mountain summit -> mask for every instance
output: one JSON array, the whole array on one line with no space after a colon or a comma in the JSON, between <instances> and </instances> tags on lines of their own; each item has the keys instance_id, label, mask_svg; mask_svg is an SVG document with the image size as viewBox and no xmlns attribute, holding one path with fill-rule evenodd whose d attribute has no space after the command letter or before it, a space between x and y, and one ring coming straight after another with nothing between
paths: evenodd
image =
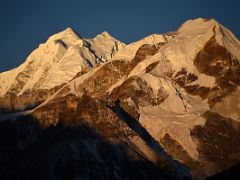
<instances>
[{"instance_id":1,"label":"mountain summit","mask_svg":"<svg viewBox=\"0 0 240 180\"><path fill-rule=\"evenodd\" d=\"M131 179L183 179L187 178L202 179L226 170L240 162L240 100L239 96L240 78L240 42L229 30L215 20L198 18L183 23L177 31L164 34L154 34L127 45L121 43L105 32L92 39L79 38L70 28L53 36L30 55L24 64L13 70L0 74L1 106L3 113L21 111L15 114L1 115L1 119L14 119L21 114L15 121L4 121L0 123L0 128L9 127L15 131L29 133L26 138L18 140L19 146L5 145L2 151L6 155L4 163L11 157L14 161L8 163L0 175L9 179L19 176L23 178L37 178L36 174L42 174L44 178L55 177L60 179L66 177L96 179L94 178ZM23 160L27 159L24 167L19 167ZM8 156L7 151L10 146L13 151ZM41 151L45 152L44 156Z\"/></svg>"},{"instance_id":2,"label":"mountain summit","mask_svg":"<svg viewBox=\"0 0 240 180\"><path fill-rule=\"evenodd\" d=\"M68 28L63 31L52 36L45 43L41 45L29 55L25 62L17 68L0 74L0 98L0 105L3 111L16 111L36 106L37 105L59 89L61 86L69 81L79 74L107 61L120 49L125 46L125 44L117 40L106 32L104 32L92 39L85 39L78 36L71 28Z\"/></svg>"}]
</instances>

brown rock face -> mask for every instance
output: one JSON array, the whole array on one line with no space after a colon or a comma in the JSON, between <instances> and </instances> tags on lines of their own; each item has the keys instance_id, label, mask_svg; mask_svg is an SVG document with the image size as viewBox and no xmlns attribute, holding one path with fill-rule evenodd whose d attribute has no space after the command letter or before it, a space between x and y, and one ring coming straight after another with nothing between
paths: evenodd
<instances>
[{"instance_id":1,"label":"brown rock face","mask_svg":"<svg viewBox=\"0 0 240 180\"><path fill-rule=\"evenodd\" d=\"M104 95L105 94L107 89L111 87L116 81L120 80L120 78L123 78L127 76L131 69L131 67L128 62L122 61L113 61L115 62L111 62L104 65L91 77L85 81L84 82L84 83L80 85L77 89L80 92L85 92L89 95L96 97L100 97Z\"/></svg>"},{"instance_id":2,"label":"brown rock face","mask_svg":"<svg viewBox=\"0 0 240 180\"><path fill-rule=\"evenodd\" d=\"M162 46L160 45L155 45L157 46L153 45L145 44L141 46L136 53L136 54L133 60L132 61L133 66L134 66L140 62L145 59L149 56L152 56L157 53L159 49Z\"/></svg>"},{"instance_id":3,"label":"brown rock face","mask_svg":"<svg viewBox=\"0 0 240 180\"><path fill-rule=\"evenodd\" d=\"M159 48L160 48L160 45L153 45L145 44L140 47L136 53L135 57L130 61L126 61L118 60L108 63L104 64L98 71L93 74L95 75L85 80L82 84L77 87L78 92L85 93L90 96L95 97L101 98L105 96L106 96L106 91L119 80L126 78L131 71L138 63L142 61L147 57L152 56L157 53Z\"/></svg>"},{"instance_id":4,"label":"brown rock face","mask_svg":"<svg viewBox=\"0 0 240 180\"><path fill-rule=\"evenodd\" d=\"M234 58L228 51L225 47L219 45L214 36L213 36L197 54L194 60L194 64L199 72L205 74L209 76L213 76L216 80L216 86L212 87L213 88L198 85L198 84L191 85L191 83L198 79L197 75L190 73L184 68L180 71L176 73L175 77L173 77L174 81L178 83L182 87L191 95L197 95L204 99L208 99L208 102L211 107L222 100L224 97L229 95L236 90L236 89L240 84L240 66L239 61Z\"/></svg>"},{"instance_id":5,"label":"brown rock face","mask_svg":"<svg viewBox=\"0 0 240 180\"><path fill-rule=\"evenodd\" d=\"M121 99L126 99L130 97L131 97L134 102L138 105L144 106L145 105L157 105L161 103L166 99L168 95L166 91L163 88L158 90L158 92L157 97L154 97L152 88L148 86L146 82L142 79L138 77L132 77L125 81L122 85L118 87L113 90L110 96L110 98L114 100Z\"/></svg>"},{"instance_id":6,"label":"brown rock face","mask_svg":"<svg viewBox=\"0 0 240 180\"><path fill-rule=\"evenodd\" d=\"M175 76L174 78L173 76L174 81L179 85L185 89L189 94L194 95L200 96L202 99L206 99L208 96L210 89L210 87L201 86L197 84L191 85L189 84L197 80L199 78L194 74L186 72L188 71L184 68L182 68L181 71L177 72Z\"/></svg>"},{"instance_id":7,"label":"brown rock face","mask_svg":"<svg viewBox=\"0 0 240 180\"><path fill-rule=\"evenodd\" d=\"M235 163L240 161L240 131L239 133L240 124L228 118L223 117L216 113L208 112L202 116L207 120L204 126L197 126L193 129L191 133L192 137L197 139L198 143L198 147L199 157L208 169L209 173L214 172L220 172L229 168L235 164Z\"/></svg>"},{"instance_id":8,"label":"brown rock face","mask_svg":"<svg viewBox=\"0 0 240 180\"><path fill-rule=\"evenodd\" d=\"M212 106L217 102L218 102L224 97L230 94L236 89L239 84L240 86L240 65L238 61L239 60L234 59L225 47L221 46L217 43L215 38L214 37L210 39L210 40L204 47L197 55L194 61L194 63L200 73L203 73L210 76L214 76L216 79L216 87L212 88L208 93L208 101L211 106Z\"/></svg>"},{"instance_id":9,"label":"brown rock face","mask_svg":"<svg viewBox=\"0 0 240 180\"><path fill-rule=\"evenodd\" d=\"M217 76L223 72L224 70L229 69L232 65L232 59L230 53L224 48L226 47L221 46L216 42L215 37L212 37L206 44L202 50L198 53L194 61L194 63L198 69L200 73L203 73L212 76Z\"/></svg>"},{"instance_id":10,"label":"brown rock face","mask_svg":"<svg viewBox=\"0 0 240 180\"><path fill-rule=\"evenodd\" d=\"M59 86L49 90L47 89L42 89L35 91L31 92L27 92L18 96L17 95L13 93L9 93L4 96L5 97L0 97L0 113L9 113L19 111L27 110L32 109L40 104L44 101L49 97L59 90L63 85L62 85L60 86Z\"/></svg>"},{"instance_id":11,"label":"brown rock face","mask_svg":"<svg viewBox=\"0 0 240 180\"><path fill-rule=\"evenodd\" d=\"M195 177L199 177L204 176L204 174L207 172L204 172L204 165L200 162L192 158L177 141L172 138L169 134L165 134L163 138L160 139L160 142L164 149L176 159L180 160L182 162L188 167L190 168L193 176Z\"/></svg>"}]
</instances>

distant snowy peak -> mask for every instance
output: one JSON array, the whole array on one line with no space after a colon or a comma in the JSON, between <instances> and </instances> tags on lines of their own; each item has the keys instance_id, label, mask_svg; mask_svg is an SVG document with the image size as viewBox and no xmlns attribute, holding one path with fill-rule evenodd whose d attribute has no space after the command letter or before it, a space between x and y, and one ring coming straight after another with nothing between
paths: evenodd
<instances>
[{"instance_id":1,"label":"distant snowy peak","mask_svg":"<svg viewBox=\"0 0 240 180\"><path fill-rule=\"evenodd\" d=\"M16 69L6 72L0 74L0 96L3 96L7 93L17 94L19 95L28 92L35 91L39 89L50 89L60 85L66 83L84 69L93 67L99 63L106 62L120 49L125 46L125 44L117 40L105 31L92 39L86 39L81 37L71 28L66 28L65 30L49 37L47 41L43 44L42 44L29 55L25 62Z\"/></svg>"},{"instance_id":2,"label":"distant snowy peak","mask_svg":"<svg viewBox=\"0 0 240 180\"><path fill-rule=\"evenodd\" d=\"M105 31L103 32L95 37L96 38L90 39L85 40L91 45L91 49L95 51L96 56L100 57L100 59L102 62L106 62L107 61L119 50L126 46L125 44L117 40L107 32Z\"/></svg>"},{"instance_id":3,"label":"distant snowy peak","mask_svg":"<svg viewBox=\"0 0 240 180\"><path fill-rule=\"evenodd\" d=\"M78 40L83 39L77 35L77 33L71 28L69 27L67 28L61 32L54 35L49 38L46 43L48 43L55 42L56 44L60 42L58 41L62 41L65 45L63 46L69 47L73 45L75 45Z\"/></svg>"},{"instance_id":4,"label":"distant snowy peak","mask_svg":"<svg viewBox=\"0 0 240 180\"><path fill-rule=\"evenodd\" d=\"M177 32L182 32L186 31L185 32L193 30L208 29L217 25L220 25L216 20L212 19L197 18L197 19L188 20L185 22L178 28Z\"/></svg>"}]
</instances>

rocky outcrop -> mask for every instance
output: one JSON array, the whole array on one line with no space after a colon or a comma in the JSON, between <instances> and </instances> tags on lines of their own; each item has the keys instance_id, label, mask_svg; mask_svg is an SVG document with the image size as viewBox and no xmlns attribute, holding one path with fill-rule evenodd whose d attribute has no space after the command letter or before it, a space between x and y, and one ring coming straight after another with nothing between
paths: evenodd
<instances>
[{"instance_id":1,"label":"rocky outcrop","mask_svg":"<svg viewBox=\"0 0 240 180\"><path fill-rule=\"evenodd\" d=\"M60 86L56 86L56 87L49 90L48 89L44 89L33 91L26 92L20 95L17 95L13 93L6 93L4 97L0 97L0 112L3 114L15 112L19 111L23 111L32 109L36 107L46 100L49 97L55 93L62 87L64 86L64 84Z\"/></svg>"},{"instance_id":2,"label":"rocky outcrop","mask_svg":"<svg viewBox=\"0 0 240 180\"><path fill-rule=\"evenodd\" d=\"M228 169L235 164L240 161L240 144L239 142L240 134L239 130L240 124L228 118L223 117L216 113L208 112L202 116L207 120L204 126L197 126L191 131L191 135L198 141L198 146L199 158L204 162L204 166L208 168L209 173L214 172L214 173L223 171Z\"/></svg>"}]
</instances>

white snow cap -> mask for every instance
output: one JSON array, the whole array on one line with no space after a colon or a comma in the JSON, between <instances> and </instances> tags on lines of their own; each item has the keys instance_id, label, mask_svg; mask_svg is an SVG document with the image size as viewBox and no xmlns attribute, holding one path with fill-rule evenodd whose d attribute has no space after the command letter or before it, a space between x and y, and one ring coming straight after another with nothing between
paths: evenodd
<instances>
[{"instance_id":1,"label":"white snow cap","mask_svg":"<svg viewBox=\"0 0 240 180\"><path fill-rule=\"evenodd\" d=\"M68 27L63 31L53 35L43 44L42 44L29 55L24 63L18 67L10 71L0 73L0 96L3 96L12 89L17 90L16 94L21 94L29 90L29 92L40 89L50 89L60 85L69 81L85 68L90 68L96 65L96 64L108 61L118 50L125 46L125 44L115 39L108 32L104 32L91 39L86 39L79 36L73 29ZM24 84L23 87L19 87L18 82L19 80Z\"/></svg>"},{"instance_id":2,"label":"white snow cap","mask_svg":"<svg viewBox=\"0 0 240 180\"><path fill-rule=\"evenodd\" d=\"M204 29L208 28L208 29L216 25L221 25L214 19L210 19L196 18L198 19L189 20L185 22L181 25L177 31L177 32L181 32L195 29L201 30L199 29Z\"/></svg>"}]
</instances>

